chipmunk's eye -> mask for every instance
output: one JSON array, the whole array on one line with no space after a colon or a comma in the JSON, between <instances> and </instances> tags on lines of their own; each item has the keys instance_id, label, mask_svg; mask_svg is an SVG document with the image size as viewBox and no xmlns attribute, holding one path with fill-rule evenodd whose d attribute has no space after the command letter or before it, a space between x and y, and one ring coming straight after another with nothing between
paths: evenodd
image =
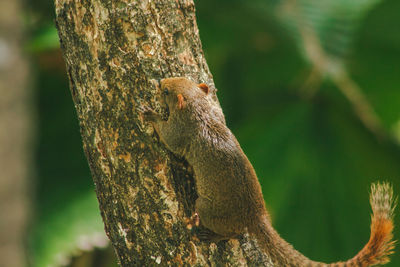
<instances>
[{"instance_id":1,"label":"chipmunk's eye","mask_svg":"<svg viewBox=\"0 0 400 267\"><path fill-rule=\"evenodd\" d=\"M163 95L168 95L169 93L168 89L166 87L163 91Z\"/></svg>"}]
</instances>

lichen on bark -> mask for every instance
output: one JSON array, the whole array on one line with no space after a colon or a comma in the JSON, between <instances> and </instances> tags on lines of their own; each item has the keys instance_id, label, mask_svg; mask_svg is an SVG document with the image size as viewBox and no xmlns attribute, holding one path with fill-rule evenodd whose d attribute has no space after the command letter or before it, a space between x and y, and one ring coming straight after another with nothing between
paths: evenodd
<instances>
[{"instance_id":1,"label":"lichen on bark","mask_svg":"<svg viewBox=\"0 0 400 267\"><path fill-rule=\"evenodd\" d=\"M84 150L90 166L106 232L112 243L122 266L176 265L221 266L253 266L266 265L268 260L247 237L216 244L198 241L187 228L185 223L192 213L196 196L192 170L185 161L172 155L158 140L151 126L144 121L138 109L143 106L150 106L162 112L156 98L159 80L166 77L185 76L197 82L207 83L215 96L214 84L203 54L196 21L194 3L190 0L170 0L144 1L122 0L115 1L99 0L55 0L56 22L70 82L70 87L80 124Z\"/></svg>"}]
</instances>

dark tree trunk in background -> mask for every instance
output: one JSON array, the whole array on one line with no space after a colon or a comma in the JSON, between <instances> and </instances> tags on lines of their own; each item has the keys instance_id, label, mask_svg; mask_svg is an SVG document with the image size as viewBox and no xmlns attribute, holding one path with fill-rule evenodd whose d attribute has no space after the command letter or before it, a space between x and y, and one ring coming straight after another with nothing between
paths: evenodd
<instances>
[{"instance_id":1,"label":"dark tree trunk in background","mask_svg":"<svg viewBox=\"0 0 400 267\"><path fill-rule=\"evenodd\" d=\"M31 94L28 85L28 66L27 57L22 54L22 38L24 34L22 28L22 9L20 1L4 1L0 2L0 212L0 266L26 267L26 255L25 250L27 233L26 229L28 219L30 183L32 176L32 156L33 150L31 144L33 131Z\"/></svg>"},{"instance_id":2,"label":"dark tree trunk in background","mask_svg":"<svg viewBox=\"0 0 400 267\"><path fill-rule=\"evenodd\" d=\"M157 139L150 125L145 124L138 111L139 106L159 107L155 97L159 80L166 77L179 76L189 77L198 82L204 82L214 87L212 78L203 55L196 22L194 3L190 0L162 0L152 1L56 0L55 5L58 30L70 81L70 86L80 125L84 148L91 170L106 231L123 266L183 265L240 266L260 266L269 261L247 237L217 244L200 242L190 234L185 222L194 211L195 192L192 171L183 160L175 158Z\"/></svg>"}]
</instances>

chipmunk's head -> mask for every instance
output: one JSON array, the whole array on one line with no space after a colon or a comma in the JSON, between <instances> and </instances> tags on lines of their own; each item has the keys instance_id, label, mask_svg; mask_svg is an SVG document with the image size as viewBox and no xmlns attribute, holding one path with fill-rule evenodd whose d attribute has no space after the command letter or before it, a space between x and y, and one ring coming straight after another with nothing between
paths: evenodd
<instances>
[{"instance_id":1,"label":"chipmunk's head","mask_svg":"<svg viewBox=\"0 0 400 267\"><path fill-rule=\"evenodd\" d=\"M188 102L194 101L201 98L205 97L209 92L209 88L205 83L198 84L186 78L182 77L177 77L173 78L168 78L161 80L161 89L162 99L170 110L173 109L184 109Z\"/></svg>"}]
</instances>

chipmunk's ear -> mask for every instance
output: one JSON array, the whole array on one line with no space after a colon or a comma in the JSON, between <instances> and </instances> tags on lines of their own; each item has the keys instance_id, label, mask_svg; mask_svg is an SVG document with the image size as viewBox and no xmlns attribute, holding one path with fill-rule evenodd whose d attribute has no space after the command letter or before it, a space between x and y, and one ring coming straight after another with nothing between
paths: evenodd
<instances>
[{"instance_id":1,"label":"chipmunk's ear","mask_svg":"<svg viewBox=\"0 0 400 267\"><path fill-rule=\"evenodd\" d=\"M197 85L205 94L208 94L209 93L209 89L208 85L204 83L201 83Z\"/></svg>"},{"instance_id":2,"label":"chipmunk's ear","mask_svg":"<svg viewBox=\"0 0 400 267\"><path fill-rule=\"evenodd\" d=\"M178 109L182 109L181 110L185 107L185 102L184 98L182 94L178 94L177 96L178 102L177 101Z\"/></svg>"}]
</instances>

